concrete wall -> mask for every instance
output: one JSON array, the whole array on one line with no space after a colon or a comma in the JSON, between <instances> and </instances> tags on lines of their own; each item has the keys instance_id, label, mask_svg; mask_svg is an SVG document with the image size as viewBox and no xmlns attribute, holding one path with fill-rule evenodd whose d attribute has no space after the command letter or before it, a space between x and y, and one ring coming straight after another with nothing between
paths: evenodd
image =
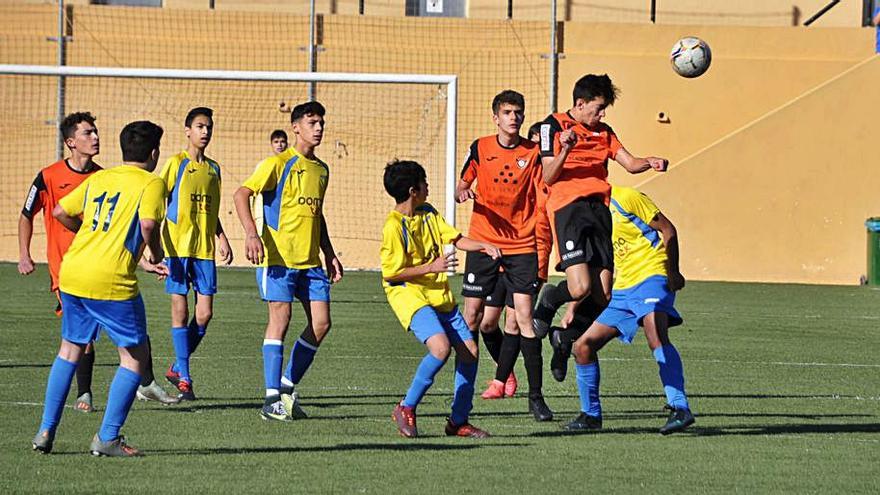
<instances>
[{"instance_id":1,"label":"concrete wall","mask_svg":"<svg viewBox=\"0 0 880 495\"><path fill-rule=\"evenodd\" d=\"M569 22L563 25L559 79L559 109L568 108L573 81L587 72L608 73L622 90L621 100L609 110L607 119L633 154L670 157L674 168L664 176L630 176L612 163L611 179L615 183L644 186L682 230L683 268L689 278L853 284L864 269L864 217L880 213L880 205L872 190L871 113L877 106L876 61L863 63L873 56L873 30L857 28L805 28L637 24ZM493 132L487 105L497 91L510 87L526 94L528 122L544 118L548 109L546 48L550 25L542 22L338 16L320 19L318 70L457 74L460 78L458 157L473 138ZM380 223L390 205L379 183L382 165L392 157L416 157L430 166L433 201L442 205L444 98L441 88L402 86L318 86L318 97L328 105L330 126L322 153L334 170L327 206L330 227L349 267L375 267ZM305 70L308 19L301 15L228 10L142 9L74 5L70 65L282 70ZM305 84L248 84L139 81L70 81L67 109L94 109L105 142L99 161L110 166L119 161L115 140L120 125L137 118L152 118L167 129L163 152L169 154L185 146L180 119L194 105L205 104L218 110L216 137L209 153L224 165L223 219L237 247L242 236L232 210L231 193L266 153L268 131L286 125L287 116L278 111L278 101L296 102L306 97ZM32 176L54 156L54 79L0 78L0 109L8 117L0 122L0 209L0 259L16 260L15 226L21 202ZM54 35L56 6L0 3L0 63L54 64L55 46L45 38ZM674 41L684 35L699 35L712 46L714 62L708 73L694 81L679 77L669 68L668 53ZM460 225L468 224L468 206L456 215ZM33 253L41 253L40 226ZM656 120L661 111L671 119L667 124Z\"/></svg>"}]
</instances>

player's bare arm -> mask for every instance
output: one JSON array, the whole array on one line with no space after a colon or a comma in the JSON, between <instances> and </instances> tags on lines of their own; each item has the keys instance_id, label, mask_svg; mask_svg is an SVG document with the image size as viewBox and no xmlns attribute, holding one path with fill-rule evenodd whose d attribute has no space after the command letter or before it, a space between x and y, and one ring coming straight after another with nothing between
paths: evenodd
<instances>
[{"instance_id":1,"label":"player's bare arm","mask_svg":"<svg viewBox=\"0 0 880 495\"><path fill-rule=\"evenodd\" d=\"M453 242L455 247L464 251L475 252L482 252L488 255L493 259L497 259L501 257L501 250L495 246L489 243L475 240L464 236L462 236Z\"/></svg>"},{"instance_id":2,"label":"player's bare arm","mask_svg":"<svg viewBox=\"0 0 880 495\"><path fill-rule=\"evenodd\" d=\"M219 256L222 263L229 266L233 260L233 252L231 246L219 219L218 220L216 237L217 235L217 253Z\"/></svg>"},{"instance_id":3,"label":"player's bare arm","mask_svg":"<svg viewBox=\"0 0 880 495\"><path fill-rule=\"evenodd\" d=\"M562 170L564 164L567 159L569 153L577 142L577 136L572 130L568 129L559 133L560 146L560 150L558 154L552 157L542 157L543 179L546 184L551 185L556 182Z\"/></svg>"},{"instance_id":4,"label":"player's bare arm","mask_svg":"<svg viewBox=\"0 0 880 495\"><path fill-rule=\"evenodd\" d=\"M679 263L679 250L677 238L677 230L670 220L659 212L649 224L650 227L660 232L665 247L667 258L667 269L668 285L670 290L675 291L682 289L685 285L686 281L680 272Z\"/></svg>"},{"instance_id":5,"label":"player's bare arm","mask_svg":"<svg viewBox=\"0 0 880 495\"><path fill-rule=\"evenodd\" d=\"M650 156L642 158L640 157L635 157L625 149L621 148L614 159L627 170L630 174L636 174L644 172L651 169L660 172L666 171L668 167L668 160L662 158Z\"/></svg>"},{"instance_id":6,"label":"player's bare arm","mask_svg":"<svg viewBox=\"0 0 880 495\"><path fill-rule=\"evenodd\" d=\"M251 189L241 186L234 194L234 201L236 212L246 235L245 245L246 253L245 251L246 258L254 264L261 264L264 257L264 250L262 242L258 233L251 209L250 200L254 193Z\"/></svg>"},{"instance_id":7,"label":"player's bare arm","mask_svg":"<svg viewBox=\"0 0 880 495\"><path fill-rule=\"evenodd\" d=\"M33 231L33 220L22 214L19 219L18 230L18 236L20 252L18 267L19 274L26 275L31 273L35 270L34 263L30 253L30 247Z\"/></svg>"},{"instance_id":8,"label":"player's bare arm","mask_svg":"<svg viewBox=\"0 0 880 495\"><path fill-rule=\"evenodd\" d=\"M463 180L459 180L456 186L456 200L459 204L476 198L476 194L471 188L472 183Z\"/></svg>"},{"instance_id":9,"label":"player's bare arm","mask_svg":"<svg viewBox=\"0 0 880 495\"><path fill-rule=\"evenodd\" d=\"M342 279L344 272L341 262L337 256L330 240L328 229L323 214L321 214L321 224L320 247L324 255L328 278L329 278L331 283L336 283Z\"/></svg>"},{"instance_id":10,"label":"player's bare arm","mask_svg":"<svg viewBox=\"0 0 880 495\"><path fill-rule=\"evenodd\" d=\"M55 207L52 213L53 215L64 227L73 232L77 232L82 224L81 218L69 216L59 203Z\"/></svg>"}]
</instances>

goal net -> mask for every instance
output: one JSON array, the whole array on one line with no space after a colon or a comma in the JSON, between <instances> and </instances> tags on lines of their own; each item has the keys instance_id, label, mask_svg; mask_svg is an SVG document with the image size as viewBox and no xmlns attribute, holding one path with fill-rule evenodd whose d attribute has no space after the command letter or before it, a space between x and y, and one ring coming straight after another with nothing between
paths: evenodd
<instances>
[{"instance_id":1,"label":"goal net","mask_svg":"<svg viewBox=\"0 0 880 495\"><path fill-rule=\"evenodd\" d=\"M269 137L274 129L286 130L292 143L289 108L308 99L310 84L314 84L315 98L327 107L325 138L315 154L329 165L331 177L323 211L336 249L347 268L378 269L382 224L394 201L383 191L382 174L385 164L393 158L418 160L426 169L432 193L429 201L453 223L456 156L456 76L431 75L213 71L0 65L0 104L5 111L0 123L0 171L3 191L0 233L3 237L0 259L12 261L18 258L16 237L18 217L29 186L39 169L55 161L59 97L63 97L63 112L88 111L94 115L101 139L101 151L95 161L106 168L122 163L117 136L126 122L149 119L164 128L160 166L171 155L185 149L184 118L188 110L200 105L214 109L214 137L205 154L220 163L224 175L220 218L237 254L236 265L248 264L243 255L243 235L231 198L260 160L273 154ZM32 252L39 261L45 249L42 226L36 226ZM63 91L59 92L59 76L64 76Z\"/></svg>"}]
</instances>

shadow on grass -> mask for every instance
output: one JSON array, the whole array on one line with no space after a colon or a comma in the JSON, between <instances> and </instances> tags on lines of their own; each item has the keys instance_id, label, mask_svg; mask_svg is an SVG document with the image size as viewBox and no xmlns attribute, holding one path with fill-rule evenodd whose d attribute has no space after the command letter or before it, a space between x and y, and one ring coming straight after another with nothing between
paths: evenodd
<instances>
[{"instance_id":1,"label":"shadow on grass","mask_svg":"<svg viewBox=\"0 0 880 495\"><path fill-rule=\"evenodd\" d=\"M334 452L375 451L394 451L405 452L428 451L460 451L487 448L502 447L521 447L529 445L524 443L465 443L461 444L421 443L416 440L411 442L393 443L355 443L326 446L299 447L295 446L249 447L236 448L230 447L199 448L191 449L165 449L145 450L145 454L151 456L194 455L227 455L259 453L311 453Z\"/></svg>"},{"instance_id":2,"label":"shadow on grass","mask_svg":"<svg viewBox=\"0 0 880 495\"><path fill-rule=\"evenodd\" d=\"M682 432L674 434L676 436L699 436L703 437L722 436L788 435L809 434L879 433L880 433L880 423L867 423L865 424L799 424L777 425L750 425L723 427L706 427L694 426ZM546 437L603 435L616 434L633 435L659 434L659 428L635 427L612 427L607 427L597 431L580 432L552 431L534 432L522 435L503 435L508 438L525 437L537 438Z\"/></svg>"}]
</instances>

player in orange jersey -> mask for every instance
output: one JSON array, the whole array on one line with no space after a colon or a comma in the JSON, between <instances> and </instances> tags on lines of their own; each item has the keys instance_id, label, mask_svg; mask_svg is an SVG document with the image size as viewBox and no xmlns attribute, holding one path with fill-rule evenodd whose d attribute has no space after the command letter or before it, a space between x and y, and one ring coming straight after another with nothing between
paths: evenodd
<instances>
[{"instance_id":1,"label":"player in orange jersey","mask_svg":"<svg viewBox=\"0 0 880 495\"><path fill-rule=\"evenodd\" d=\"M18 233L20 253L18 269L22 275L28 275L36 271L30 250L33 231L34 218L42 209L47 243L47 256L50 279L50 290L58 297L58 276L62 259L74 238L75 234L64 227L51 213L60 199L72 191L90 175L101 169L93 160L100 150L100 142L94 116L87 112L76 112L65 117L59 125L70 156L40 170L30 188L19 219ZM93 412L91 385L94 360L94 345L89 343L76 371L78 395L74 409L85 412ZM59 317L63 313L59 297L55 312Z\"/></svg>"},{"instance_id":2,"label":"player in orange jersey","mask_svg":"<svg viewBox=\"0 0 880 495\"><path fill-rule=\"evenodd\" d=\"M604 307L610 298L613 255L611 240L611 216L608 206L610 199L611 185L607 182L609 158L615 160L629 172L634 174L653 169L659 172L667 170L668 160L656 157L635 157L623 147L612 128L603 122L606 108L614 103L618 95L618 90L607 75L588 74L577 81L573 91L573 106L567 112L550 114L540 128L540 143L544 180L551 190L546 206L552 218L553 235L561 261L558 267L566 272L566 280L557 285L547 284L542 291L535 309L533 322L535 333L540 336L546 335L557 309L567 302L582 299L590 294L598 307Z\"/></svg>"},{"instance_id":3,"label":"player in orange jersey","mask_svg":"<svg viewBox=\"0 0 880 495\"><path fill-rule=\"evenodd\" d=\"M493 259L482 253L474 252L467 253L463 288L465 320L471 329L478 329L486 301L500 282L513 296L515 323L506 325L500 349L496 376L482 398L492 399L504 397L505 383L509 378L517 355L521 349L529 383L529 409L538 421L552 420L552 413L545 403L542 392L542 368L541 343L532 330L532 306L537 287L538 258L535 236L536 209L541 172L537 145L519 135L524 118L524 97L511 89L497 94L492 103L493 117L498 133L477 139L471 146L456 191L458 202L473 200L474 206L468 235L472 238L493 244L503 250L501 259Z\"/></svg>"}]
</instances>

